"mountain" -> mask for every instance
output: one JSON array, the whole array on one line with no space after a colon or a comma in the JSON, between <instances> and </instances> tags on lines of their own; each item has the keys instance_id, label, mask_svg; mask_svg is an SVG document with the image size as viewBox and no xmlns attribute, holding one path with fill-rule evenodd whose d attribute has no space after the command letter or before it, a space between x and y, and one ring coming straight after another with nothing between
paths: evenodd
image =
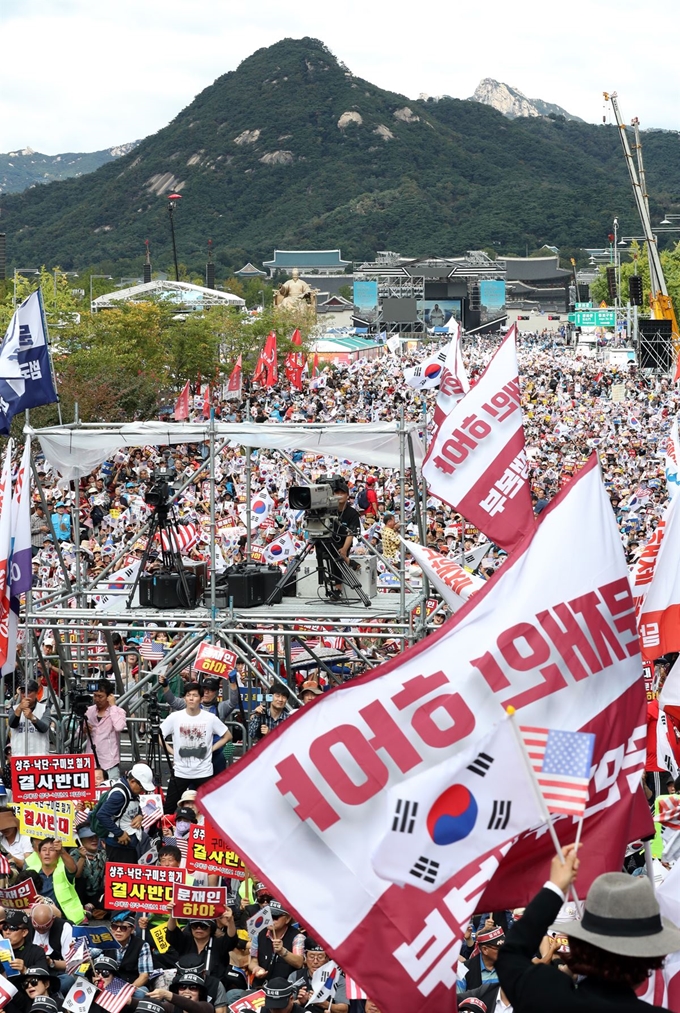
<instances>
[{"instance_id":1,"label":"mountain","mask_svg":"<svg viewBox=\"0 0 680 1013\"><path fill-rule=\"evenodd\" d=\"M585 122L578 117L574 116L558 105L541 100L527 98L521 91L506 84L490 78L485 78L478 85L471 99L494 108L510 119L521 117L561 116L568 120Z\"/></svg>"},{"instance_id":2,"label":"mountain","mask_svg":"<svg viewBox=\"0 0 680 1013\"><path fill-rule=\"evenodd\" d=\"M0 194L20 192L30 187L93 172L102 165L126 154L139 144L138 140L95 152L85 153L64 153L56 155L48 155L37 152L29 147L4 154L0 153Z\"/></svg>"},{"instance_id":3,"label":"mountain","mask_svg":"<svg viewBox=\"0 0 680 1013\"><path fill-rule=\"evenodd\" d=\"M234 71L221 76L161 130L141 141L135 150L85 176L0 197L0 231L6 232L9 264L48 264L71 270L96 265L104 274L140 271L147 237L154 267L167 269L172 261L167 195L174 190L182 195L174 214L179 261L200 271L211 238L219 276L249 261L262 262L276 248L341 248L346 259L372 258L377 250L393 249L408 255L451 255L480 247L518 254L550 243L566 251L605 245L615 214L626 234L637 235L639 226L616 127L541 116L510 119L482 103L452 98L416 102L356 77L317 39L284 40L252 54ZM645 132L644 155L654 220L680 200L680 164L676 132Z\"/></svg>"}]
</instances>

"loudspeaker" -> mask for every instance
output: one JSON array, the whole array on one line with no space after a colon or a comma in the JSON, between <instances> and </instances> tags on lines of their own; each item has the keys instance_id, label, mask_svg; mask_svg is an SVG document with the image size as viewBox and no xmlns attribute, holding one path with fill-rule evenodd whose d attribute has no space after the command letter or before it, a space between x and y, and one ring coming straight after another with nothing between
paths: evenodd
<instances>
[{"instance_id":1,"label":"loudspeaker","mask_svg":"<svg viewBox=\"0 0 680 1013\"><path fill-rule=\"evenodd\" d=\"M159 571L151 574L142 574L139 581L140 597L140 606L161 609L195 608L199 600L196 591L197 579L194 573L185 573L188 596L187 600L178 574L174 572Z\"/></svg>"},{"instance_id":2,"label":"loudspeaker","mask_svg":"<svg viewBox=\"0 0 680 1013\"><path fill-rule=\"evenodd\" d=\"M643 369L650 369L658 372L671 373L673 358L672 335L672 322L668 320L658 320L644 319L638 321L639 341L639 366Z\"/></svg>"},{"instance_id":3,"label":"loudspeaker","mask_svg":"<svg viewBox=\"0 0 680 1013\"><path fill-rule=\"evenodd\" d=\"M636 274L629 277L628 281L629 289L629 301L632 306L643 306L643 286L641 276Z\"/></svg>"},{"instance_id":4,"label":"loudspeaker","mask_svg":"<svg viewBox=\"0 0 680 1013\"><path fill-rule=\"evenodd\" d=\"M472 311L476 311L480 310L481 304L480 287L476 283L471 287L470 294L470 308Z\"/></svg>"},{"instance_id":5,"label":"loudspeaker","mask_svg":"<svg viewBox=\"0 0 680 1013\"><path fill-rule=\"evenodd\" d=\"M208 584L208 565L206 561L189 559L182 559L183 565L186 574L190 573L194 575L196 580L196 601L200 600Z\"/></svg>"},{"instance_id":6,"label":"loudspeaker","mask_svg":"<svg viewBox=\"0 0 680 1013\"><path fill-rule=\"evenodd\" d=\"M234 608L245 609L256 607L265 603L281 578L282 574L278 567L252 563L237 565L228 569L222 577L219 591L220 599L224 604L218 604L218 607L228 607L230 597L233 597ZM281 602L283 593L280 589L272 604L277 604Z\"/></svg>"},{"instance_id":7,"label":"loudspeaker","mask_svg":"<svg viewBox=\"0 0 680 1013\"><path fill-rule=\"evenodd\" d=\"M612 305L616 302L617 296L617 287L616 268L613 266L608 266L606 269L607 286L609 295Z\"/></svg>"},{"instance_id":8,"label":"loudspeaker","mask_svg":"<svg viewBox=\"0 0 680 1013\"><path fill-rule=\"evenodd\" d=\"M215 289L215 264L212 262L208 262L206 265L206 287L210 289Z\"/></svg>"}]
</instances>

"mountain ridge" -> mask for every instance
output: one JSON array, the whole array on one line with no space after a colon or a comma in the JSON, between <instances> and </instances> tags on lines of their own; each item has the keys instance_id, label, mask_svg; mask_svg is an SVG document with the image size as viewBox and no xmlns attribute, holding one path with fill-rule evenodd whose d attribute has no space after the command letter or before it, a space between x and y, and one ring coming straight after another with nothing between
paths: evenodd
<instances>
[{"instance_id":1,"label":"mountain ridge","mask_svg":"<svg viewBox=\"0 0 680 1013\"><path fill-rule=\"evenodd\" d=\"M29 146L5 153L0 153L0 193L19 193L31 186L42 185L93 172L102 165L126 154L139 144L139 140L113 146L93 152L68 152L50 155L36 151Z\"/></svg>"},{"instance_id":2,"label":"mountain ridge","mask_svg":"<svg viewBox=\"0 0 680 1013\"><path fill-rule=\"evenodd\" d=\"M179 260L200 271L211 239L218 271L269 258L274 248L341 248L346 259L372 258L378 249L395 249L410 255L453 255L476 247L517 254L550 243L563 250L604 245L615 213L635 233L639 228L616 127L543 116L510 119L483 103L451 98L416 100L385 90L351 73L319 39L286 39L256 52L203 90L162 129L141 141L135 149L88 175L0 198L0 231L6 232L10 263L50 262L66 269L98 264L104 273L139 269L148 237L154 266L167 268L172 261L166 196L174 189L183 195L174 215ZM680 167L676 166L677 134L645 134L645 159L653 208L673 210L674 194L680 194Z\"/></svg>"},{"instance_id":3,"label":"mountain ridge","mask_svg":"<svg viewBox=\"0 0 680 1013\"><path fill-rule=\"evenodd\" d=\"M491 78L485 78L481 80L470 99L490 106L509 118L548 116L561 116L568 120L579 122L585 122L581 118L569 113L562 106L539 99L529 98L517 88Z\"/></svg>"}]
</instances>

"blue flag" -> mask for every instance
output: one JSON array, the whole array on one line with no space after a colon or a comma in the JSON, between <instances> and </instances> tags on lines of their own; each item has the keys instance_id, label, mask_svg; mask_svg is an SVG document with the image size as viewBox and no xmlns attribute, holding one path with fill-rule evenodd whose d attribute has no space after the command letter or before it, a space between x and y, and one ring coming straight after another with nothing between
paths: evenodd
<instances>
[{"instance_id":1,"label":"blue flag","mask_svg":"<svg viewBox=\"0 0 680 1013\"><path fill-rule=\"evenodd\" d=\"M56 402L58 397L53 383L41 293L39 289L27 298L15 311L0 347L0 434L8 435L12 418L17 414L27 409Z\"/></svg>"}]
</instances>

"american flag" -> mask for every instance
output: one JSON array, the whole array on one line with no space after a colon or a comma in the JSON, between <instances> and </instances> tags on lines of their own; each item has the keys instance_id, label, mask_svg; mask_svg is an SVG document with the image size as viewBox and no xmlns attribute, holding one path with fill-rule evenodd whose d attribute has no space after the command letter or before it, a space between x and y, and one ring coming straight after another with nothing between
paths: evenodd
<instances>
[{"instance_id":1,"label":"american flag","mask_svg":"<svg viewBox=\"0 0 680 1013\"><path fill-rule=\"evenodd\" d=\"M163 551L181 552L185 552L191 549L196 543L198 539L198 532L195 524L191 523L183 524L177 524L177 529L170 529L170 538L164 531L156 534L155 539L158 540L160 533L160 540Z\"/></svg>"},{"instance_id":2,"label":"american flag","mask_svg":"<svg viewBox=\"0 0 680 1013\"><path fill-rule=\"evenodd\" d=\"M521 734L549 812L582 817L587 803L589 781L595 738L593 734L521 726Z\"/></svg>"},{"instance_id":3,"label":"american flag","mask_svg":"<svg viewBox=\"0 0 680 1013\"><path fill-rule=\"evenodd\" d=\"M135 986L118 978L114 976L104 989L100 989L95 999L95 1003L110 1013L119 1013L127 1005L134 994L135 990Z\"/></svg>"},{"instance_id":4,"label":"american flag","mask_svg":"<svg viewBox=\"0 0 680 1013\"><path fill-rule=\"evenodd\" d=\"M163 818L163 805L161 796L158 794L144 796L142 803L142 829L148 831L151 826Z\"/></svg>"},{"instance_id":5,"label":"american flag","mask_svg":"<svg viewBox=\"0 0 680 1013\"><path fill-rule=\"evenodd\" d=\"M680 796L675 795L673 796L661 796L657 799L658 815L654 818L664 826L673 830L680 830Z\"/></svg>"},{"instance_id":6,"label":"american flag","mask_svg":"<svg viewBox=\"0 0 680 1013\"><path fill-rule=\"evenodd\" d=\"M12 869L10 863L8 859L5 855L0 853L0 877L4 876L8 876L12 874Z\"/></svg>"},{"instance_id":7,"label":"american flag","mask_svg":"<svg viewBox=\"0 0 680 1013\"><path fill-rule=\"evenodd\" d=\"M66 974L73 975L82 965L91 963L91 956L86 938L74 938L64 956L66 966L65 969Z\"/></svg>"},{"instance_id":8,"label":"american flag","mask_svg":"<svg viewBox=\"0 0 680 1013\"><path fill-rule=\"evenodd\" d=\"M164 655L165 651L165 647L164 643L153 641L147 634L144 638L139 646L139 653L142 659L153 661L159 661Z\"/></svg>"},{"instance_id":9,"label":"american flag","mask_svg":"<svg viewBox=\"0 0 680 1013\"><path fill-rule=\"evenodd\" d=\"M188 846L188 837L181 838L177 838L174 836L168 836L163 838L163 846L177 846L182 856L182 860L186 861Z\"/></svg>"},{"instance_id":10,"label":"american flag","mask_svg":"<svg viewBox=\"0 0 680 1013\"><path fill-rule=\"evenodd\" d=\"M345 975L345 981L346 995L348 1000L364 1000L368 998L367 994L361 989L357 983L346 974Z\"/></svg>"}]
</instances>

